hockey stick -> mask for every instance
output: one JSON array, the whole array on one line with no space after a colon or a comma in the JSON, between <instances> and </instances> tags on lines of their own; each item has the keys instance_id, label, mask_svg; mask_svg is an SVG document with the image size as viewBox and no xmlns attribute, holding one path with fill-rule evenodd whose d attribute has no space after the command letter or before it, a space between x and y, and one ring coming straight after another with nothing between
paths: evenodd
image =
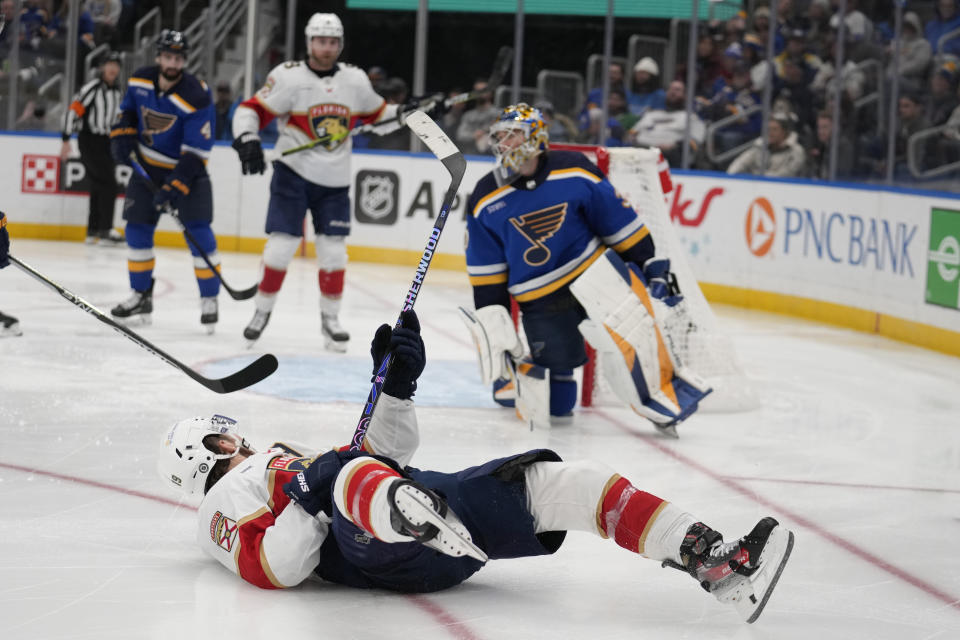
<instances>
[{"instance_id":1,"label":"hockey stick","mask_svg":"<svg viewBox=\"0 0 960 640\"><path fill-rule=\"evenodd\" d=\"M502 46L498 52L492 72L487 82L487 90L464 92L443 100L444 108L448 109L453 106L473 100L483 94L494 90L502 81L511 65L513 56L513 49L508 46ZM381 126L393 124L400 119L399 115L383 121L354 128L348 132L327 135L299 146L284 150L278 154L274 154L268 159L273 160L306 150L325 143L340 140L350 136L371 132ZM436 94L420 104L418 108L426 106L428 111L435 102L441 99L442 94Z\"/></svg>"},{"instance_id":2,"label":"hockey stick","mask_svg":"<svg viewBox=\"0 0 960 640\"><path fill-rule=\"evenodd\" d=\"M437 124L422 112L413 110L406 120L406 124L443 164L449 173L451 181L443 200L440 211L431 231L397 321L394 328L401 328L402 312L413 309L417 297L422 287L426 273L435 254L439 239L466 169L466 162L462 154L453 142L445 135ZM389 352L383 359L375 375L372 387L360 419L353 436L350 451L357 451L361 449L373 412L381 394L384 381L389 373L391 356Z\"/></svg>"},{"instance_id":3,"label":"hockey stick","mask_svg":"<svg viewBox=\"0 0 960 640\"><path fill-rule=\"evenodd\" d=\"M241 370L224 378L212 379L203 376L158 348L131 330L113 320L90 303L69 291L23 262L11 255L9 259L23 271L58 293L65 299L125 336L138 345L186 374L193 379L212 391L223 394L243 389L263 380L274 372L278 366L277 359L271 354L265 354Z\"/></svg>"},{"instance_id":4,"label":"hockey stick","mask_svg":"<svg viewBox=\"0 0 960 640\"><path fill-rule=\"evenodd\" d=\"M223 278L217 265L213 264L209 257L199 245L173 208L169 208L164 212L170 214L176 221L186 238L196 249L202 259L219 279L224 288L234 300L244 300L252 298L256 293L259 286L259 282L248 289L238 291L230 287ZM131 152L129 160L134 172L141 178L151 192L155 194L158 190L143 167L135 157L135 153Z\"/></svg>"}]
</instances>

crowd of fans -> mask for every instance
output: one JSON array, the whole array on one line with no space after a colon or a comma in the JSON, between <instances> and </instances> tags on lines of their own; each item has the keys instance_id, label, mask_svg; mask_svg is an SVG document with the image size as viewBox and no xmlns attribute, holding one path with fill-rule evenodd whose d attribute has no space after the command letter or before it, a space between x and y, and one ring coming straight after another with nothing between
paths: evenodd
<instances>
[{"instance_id":1,"label":"crowd of fans","mask_svg":"<svg viewBox=\"0 0 960 640\"><path fill-rule=\"evenodd\" d=\"M69 2L65 0L25 0L21 11L19 33L13 33L14 14L16 3L12 0L0 0L0 98L6 106L9 66L7 62L14 46L18 48L19 59L18 96L16 128L26 130L45 128L46 102L38 92L47 81L65 70ZM138 14L136 0L83 0L78 20L76 75L78 86L83 83L85 57L99 45L108 43L113 49L124 43Z\"/></svg>"},{"instance_id":2,"label":"crowd of fans","mask_svg":"<svg viewBox=\"0 0 960 640\"><path fill-rule=\"evenodd\" d=\"M835 166L837 179L881 179L887 174L888 97L881 101L870 96L889 96L897 76L894 174L899 181L913 180L907 161L908 140L912 134L934 127L945 127L914 149L915 168L925 169L960 161L960 0L939 0L911 3L903 15L899 65L894 69L893 3L877 0L847 0L844 28L842 83L835 81L840 32L839 0L777 0L775 13L760 0L748 17L745 10L724 21L704 23L696 34L694 110L686 113L687 70L682 63L668 79L654 57L642 57L629 70L619 63L610 64L606 112L601 87L591 87L578 113L559 113L546 95L535 102L544 114L552 141L659 147L675 167L682 161L684 140L690 135L689 157L693 168L828 179L832 130L840 130ZM43 128L44 104L35 91L64 66L66 0L26 0L20 18L20 33L0 30L0 59L6 59L14 43L19 44L21 102L18 106L18 129ZM85 0L79 20L78 80L86 53L104 42L116 48L142 11L133 0ZM485 130L498 114L492 88L479 79L471 86L450 89L450 96L472 89L479 97L444 114L441 125L466 153L482 154L490 152ZM389 103L401 104L410 98L407 83L379 66L368 69L372 84ZM238 98L226 83L216 86L218 139L230 139L229 120ZM357 147L403 150L409 148L409 135L401 131L389 136L356 136ZM772 69L772 109L767 132L767 149L763 149L761 108L765 85ZM0 0L0 12L7 27L13 22L14 0ZM6 88L7 65L0 67L0 100ZM766 47L772 32L776 56L767 62ZM839 123L835 123L834 100L839 100Z\"/></svg>"}]
</instances>

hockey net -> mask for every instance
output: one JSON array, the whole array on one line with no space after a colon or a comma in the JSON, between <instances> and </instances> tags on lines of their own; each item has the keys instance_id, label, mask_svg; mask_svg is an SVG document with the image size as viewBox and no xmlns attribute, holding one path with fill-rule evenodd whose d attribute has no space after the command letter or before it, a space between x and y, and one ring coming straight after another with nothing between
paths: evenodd
<instances>
[{"instance_id":1,"label":"hockey net","mask_svg":"<svg viewBox=\"0 0 960 640\"><path fill-rule=\"evenodd\" d=\"M707 380L714 392L704 400L700 409L716 411L744 411L756 407L756 398L736 355L731 338L719 329L715 315L706 300L694 275L678 235L671 222L665 196L672 188L668 165L658 149L610 148L592 146L551 144L551 148L584 152L603 171L620 194L637 210L653 237L658 255L669 258L694 324L680 358L690 370ZM597 352L588 346L588 362L583 369L581 405L615 406L622 405L603 378Z\"/></svg>"}]
</instances>

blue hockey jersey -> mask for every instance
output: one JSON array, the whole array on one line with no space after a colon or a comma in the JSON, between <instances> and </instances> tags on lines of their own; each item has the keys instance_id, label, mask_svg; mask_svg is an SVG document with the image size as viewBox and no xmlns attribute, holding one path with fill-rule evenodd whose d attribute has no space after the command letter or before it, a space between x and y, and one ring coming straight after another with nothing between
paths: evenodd
<instances>
[{"instance_id":1,"label":"blue hockey jersey","mask_svg":"<svg viewBox=\"0 0 960 640\"><path fill-rule=\"evenodd\" d=\"M120 106L120 121L132 126L135 121L138 135L138 152L147 169L169 170L175 167L182 155L191 152L206 162L213 146L215 121L215 111L210 90L205 83L189 73L184 72L179 82L166 92L161 92L157 84L159 71L157 65L137 69L128 80L128 88Z\"/></svg>"},{"instance_id":2,"label":"blue hockey jersey","mask_svg":"<svg viewBox=\"0 0 960 640\"><path fill-rule=\"evenodd\" d=\"M628 259L639 262L654 255L653 240L634 209L620 196L598 168L579 152L549 151L541 160L535 174L529 178L520 177L511 184L498 187L492 172L482 178L468 201L466 258L468 274L474 289L477 306L504 302L498 291L505 287L523 307L569 294L567 286L610 247Z\"/></svg>"}]
</instances>

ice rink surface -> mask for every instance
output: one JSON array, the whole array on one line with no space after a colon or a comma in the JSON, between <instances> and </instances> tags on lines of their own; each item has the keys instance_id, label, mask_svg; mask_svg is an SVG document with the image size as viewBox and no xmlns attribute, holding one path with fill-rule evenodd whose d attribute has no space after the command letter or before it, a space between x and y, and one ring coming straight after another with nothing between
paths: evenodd
<instances>
[{"instance_id":1,"label":"ice rink surface","mask_svg":"<svg viewBox=\"0 0 960 640\"><path fill-rule=\"evenodd\" d=\"M178 419L217 412L235 417L255 445L280 437L327 446L349 441L369 387L369 340L378 324L395 320L414 269L355 263L348 268L343 323L354 334L347 355L324 353L319 332L315 262L295 259L264 337L251 352L240 334L254 308L220 293L220 323L214 336L203 335L191 260L185 250L160 249L157 256L154 324L134 329L171 355L211 376L224 376L263 352L275 353L281 366L272 378L251 389L222 397L204 388L12 267L0 272L0 309L19 318L25 335L0 341L0 639L185 638L493 639L830 638L883 640L960 638L960 396L960 360L884 339L766 314L719 308L720 324L731 336L761 404L749 413L699 413L680 427L680 440L660 438L646 422L619 408L581 410L572 424L530 432L506 410L495 409L480 386L470 338L457 317L455 305L471 302L464 274L432 270L417 304L429 360L417 394L422 444L414 465L449 471L533 447L551 447L568 459L601 458L640 488L676 503L733 539L745 533L764 515L773 515L796 532L795 552L760 621L748 626L684 574L661 567L588 533L571 533L557 555L492 563L464 584L446 592L414 597L313 582L289 591L264 591L248 585L202 554L194 541L194 506L162 487L153 466L162 431ZM105 311L128 295L124 249L13 239L13 254ZM257 278L258 255L224 254L223 274L234 288L246 288Z\"/></svg>"}]
</instances>

